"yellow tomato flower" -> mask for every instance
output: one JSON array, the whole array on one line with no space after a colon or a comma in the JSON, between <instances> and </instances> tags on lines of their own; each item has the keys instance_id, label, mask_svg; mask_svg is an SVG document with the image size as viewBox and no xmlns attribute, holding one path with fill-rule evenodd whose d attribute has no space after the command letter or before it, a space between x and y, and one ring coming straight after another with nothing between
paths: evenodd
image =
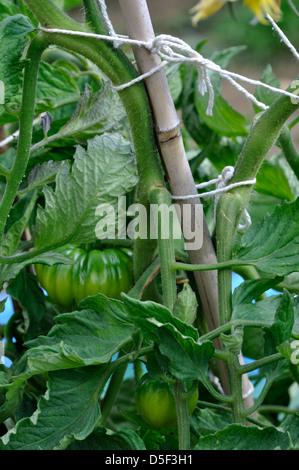
<instances>
[{"instance_id":1,"label":"yellow tomato flower","mask_svg":"<svg viewBox=\"0 0 299 470\"><path fill-rule=\"evenodd\" d=\"M196 25L199 21L204 19L214 14L215 13L219 10L227 3L226 0L201 0L200 2L191 9L191 14L193 14L192 21L193 25Z\"/></svg>"},{"instance_id":2,"label":"yellow tomato flower","mask_svg":"<svg viewBox=\"0 0 299 470\"><path fill-rule=\"evenodd\" d=\"M250 9L254 14L260 22L266 24L267 22L265 16L267 13L276 21L280 19L281 15L280 5L280 1L274 0L244 0L244 5Z\"/></svg>"},{"instance_id":3,"label":"yellow tomato flower","mask_svg":"<svg viewBox=\"0 0 299 470\"><path fill-rule=\"evenodd\" d=\"M275 21L277 21L281 18L280 0L244 0L244 5L252 11L258 20L262 23L267 23L265 16L268 12ZM228 1L232 2L238 0L200 0L191 10L191 14L193 14L192 21L193 25L196 25L199 21L204 19L212 15L221 9Z\"/></svg>"}]
</instances>

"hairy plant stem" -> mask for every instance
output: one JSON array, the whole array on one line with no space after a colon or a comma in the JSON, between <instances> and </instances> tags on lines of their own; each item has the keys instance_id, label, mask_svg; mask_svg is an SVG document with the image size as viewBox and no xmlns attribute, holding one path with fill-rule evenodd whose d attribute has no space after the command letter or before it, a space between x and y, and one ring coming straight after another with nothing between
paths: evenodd
<instances>
[{"instance_id":1,"label":"hairy plant stem","mask_svg":"<svg viewBox=\"0 0 299 470\"><path fill-rule=\"evenodd\" d=\"M152 117L147 95L143 83L138 83L133 86L118 92L126 111L130 126L133 144L136 156L139 176L138 195L140 204L144 205L149 215L149 194L152 188L157 185L163 186L164 182L158 156L153 130ZM88 59L100 68L103 72L116 86L136 78L137 72L129 60L121 50L116 48L109 42L93 38L79 37L74 37L63 34L56 34L46 33L45 35L50 43L79 54ZM28 6L42 25L48 28L55 28L66 29L84 32L90 32L89 26L75 22L60 10L49 0L25 0ZM139 278L152 261L155 254L156 240L137 238L134 248L134 271L135 279ZM95 3L90 1L85 1L86 17L93 31L99 34L107 34L100 17L99 12L95 15Z\"/></svg>"},{"instance_id":2,"label":"hairy plant stem","mask_svg":"<svg viewBox=\"0 0 299 470\"><path fill-rule=\"evenodd\" d=\"M99 425L105 426L106 423L110 415L111 410L116 400L120 390L128 364L123 364L120 368L116 370L112 376L104 398L101 405L101 411L102 415L99 422Z\"/></svg>"},{"instance_id":3,"label":"hairy plant stem","mask_svg":"<svg viewBox=\"0 0 299 470\"><path fill-rule=\"evenodd\" d=\"M188 412L188 403L186 398L183 398L183 394L186 393L185 384L178 379L174 385L174 393L176 405L176 409L178 426L178 442L179 440L178 450L190 450L190 424Z\"/></svg>"},{"instance_id":4,"label":"hairy plant stem","mask_svg":"<svg viewBox=\"0 0 299 470\"><path fill-rule=\"evenodd\" d=\"M275 144L286 121L299 106L294 105L288 97L281 95L261 116L253 126L237 162L231 184L243 181L251 180L255 178L263 161L271 147ZM231 261L235 234L241 217L249 201L252 189L252 185L237 187L221 196L218 201L216 215L217 239L217 259L220 264ZM220 320L221 326L231 321L232 309L232 268L225 268L218 271L218 283ZM242 412L242 375L238 371L240 367L239 359L236 357L230 361L228 368L233 397L232 409L234 420L238 422L243 422L244 416ZM245 414L249 415L258 408L253 404Z\"/></svg>"},{"instance_id":5,"label":"hairy plant stem","mask_svg":"<svg viewBox=\"0 0 299 470\"><path fill-rule=\"evenodd\" d=\"M24 82L22 100L20 115L20 125L19 138L16 155L12 169L6 175L7 181L4 194L0 204L0 241L3 235L7 219L26 169L28 162L32 136L32 129L34 117L37 80L40 60L43 52L47 46L47 42L44 35L38 35L32 41L28 49L25 66L24 77Z\"/></svg>"},{"instance_id":6,"label":"hairy plant stem","mask_svg":"<svg viewBox=\"0 0 299 470\"><path fill-rule=\"evenodd\" d=\"M234 353L230 353L230 358L228 366L229 375L231 392L233 397L232 406L231 404L232 410L232 414L234 422L237 423L244 424L245 422L244 417L244 413L242 383L242 376L239 372L239 357Z\"/></svg>"},{"instance_id":7,"label":"hairy plant stem","mask_svg":"<svg viewBox=\"0 0 299 470\"><path fill-rule=\"evenodd\" d=\"M162 288L163 296L163 303L168 309L172 311L176 300L176 276L175 272L172 268L175 258L175 253L173 241L173 229L172 231L173 224L170 216L168 221L166 219L167 213L173 215L167 211L171 204L171 199L169 193L165 188L157 187L150 192L150 201L152 205L152 208L157 207L156 221L157 225L156 229L158 233L156 233L158 241L159 254L161 269ZM163 214L163 208L165 208L167 212ZM165 224L166 220L168 223L169 224Z\"/></svg>"},{"instance_id":8,"label":"hairy plant stem","mask_svg":"<svg viewBox=\"0 0 299 470\"><path fill-rule=\"evenodd\" d=\"M298 180L299 178L299 154L294 143L289 127L286 125L284 125L280 134L279 138L279 142L281 146L283 152L290 166L294 172L297 177Z\"/></svg>"}]
</instances>

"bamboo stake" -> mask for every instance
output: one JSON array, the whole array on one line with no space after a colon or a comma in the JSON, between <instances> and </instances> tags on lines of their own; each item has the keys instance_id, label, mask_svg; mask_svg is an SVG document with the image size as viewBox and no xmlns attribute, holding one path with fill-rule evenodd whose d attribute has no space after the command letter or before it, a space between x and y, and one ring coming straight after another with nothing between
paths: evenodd
<instances>
[{"instance_id":1,"label":"bamboo stake","mask_svg":"<svg viewBox=\"0 0 299 470\"><path fill-rule=\"evenodd\" d=\"M172 194L175 196L196 195L197 191L189 164L186 155L180 130L180 123L171 95L165 73L161 70L144 80L150 99L156 127L156 133L162 159ZM146 0L119 0L120 5L127 27L130 38L145 41L151 41L155 36ZM195 272L194 274L199 294L209 329L213 330L219 326L218 286L216 270L207 272ZM198 226L193 229L203 232L203 244L200 250L189 250L190 261L194 264L212 264L218 261L203 213L203 226ZM160 58L141 47L134 47L133 49L140 74L145 73L158 66L161 62ZM229 395L229 384L226 366L219 360L219 371L221 383L225 393ZM193 198L186 203L191 205L192 220L198 220L195 214L202 206L199 198ZM247 377L243 377L243 393L247 395L250 384ZM244 405L247 410L254 403L251 394L244 401ZM181 209L177 215L183 214L183 206L187 201L177 201ZM218 338L214 343L217 348L223 348ZM183 220L180 220L182 229L184 228Z\"/></svg>"}]
</instances>

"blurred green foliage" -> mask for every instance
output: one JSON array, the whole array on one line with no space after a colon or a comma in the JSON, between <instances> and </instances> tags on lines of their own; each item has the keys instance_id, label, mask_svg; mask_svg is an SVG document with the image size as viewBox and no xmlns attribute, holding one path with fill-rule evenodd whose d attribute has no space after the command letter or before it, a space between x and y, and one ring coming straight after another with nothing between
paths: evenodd
<instances>
[{"instance_id":1,"label":"blurred green foliage","mask_svg":"<svg viewBox=\"0 0 299 470\"><path fill-rule=\"evenodd\" d=\"M253 15L250 10L243 6L243 2L236 2L232 4L232 14L227 6L219 12L207 19L200 22L195 28L189 27L194 30L194 35L198 37L198 32L201 39L207 39L209 40L205 50L215 50L215 48L221 48L242 45L246 45L247 49L237 58L238 64L243 63L252 63L259 65L281 59L288 53L288 49L280 40L277 33L273 32L271 25L258 24L252 24ZM298 47L297 39L298 35L299 19L294 13L286 0L282 0L281 9L284 15L278 25L297 49ZM299 10L299 2L297 0L293 2ZM291 54L289 59L293 60Z\"/></svg>"}]
</instances>

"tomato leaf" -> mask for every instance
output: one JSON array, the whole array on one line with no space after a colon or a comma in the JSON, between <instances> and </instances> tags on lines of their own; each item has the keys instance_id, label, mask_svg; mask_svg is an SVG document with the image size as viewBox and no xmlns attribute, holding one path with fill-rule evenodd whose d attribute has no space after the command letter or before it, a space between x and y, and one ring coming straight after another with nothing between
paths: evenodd
<instances>
[{"instance_id":1,"label":"tomato leaf","mask_svg":"<svg viewBox=\"0 0 299 470\"><path fill-rule=\"evenodd\" d=\"M89 141L87 150L80 146L77 148L74 158L74 162L71 170L69 161L64 161L57 172L55 193L48 185L44 187L45 203L45 208L39 207L36 219L36 231L35 244L36 248L44 248L50 245L61 244L68 242L76 242L80 243L89 242L96 239L96 224L104 217L96 214L97 207L104 203L116 207L118 201L117 197L125 194L137 184L137 179L135 159L130 143L118 134L104 134Z\"/></svg>"},{"instance_id":2,"label":"tomato leaf","mask_svg":"<svg viewBox=\"0 0 299 470\"><path fill-rule=\"evenodd\" d=\"M14 254L17 249L22 235L26 227L27 226L36 202L38 194L34 192L29 195L27 205L24 212L20 218L13 224L5 234L0 245L0 256L8 256Z\"/></svg>"},{"instance_id":3,"label":"tomato leaf","mask_svg":"<svg viewBox=\"0 0 299 470\"><path fill-rule=\"evenodd\" d=\"M185 381L200 381L205 385L208 381L208 367L209 361L214 352L214 348L211 342L206 342L201 345L195 342L192 338L184 336L180 333L171 325L159 325L158 335L160 342L158 347L162 355L166 356L169 360L168 367L171 373L180 380Z\"/></svg>"},{"instance_id":4,"label":"tomato leaf","mask_svg":"<svg viewBox=\"0 0 299 470\"><path fill-rule=\"evenodd\" d=\"M291 414L286 416L284 420L280 423L280 429L281 429L289 434L292 440L293 446L297 451L299 447L299 414L297 413L295 414Z\"/></svg>"},{"instance_id":5,"label":"tomato leaf","mask_svg":"<svg viewBox=\"0 0 299 470\"><path fill-rule=\"evenodd\" d=\"M267 214L262 221L256 224L252 225L242 238L242 241L236 253L236 259L245 261L249 261L264 273L275 274L281 276L287 275L298 270L299 258L299 197L294 202L282 204L276 208L273 214Z\"/></svg>"},{"instance_id":6,"label":"tomato leaf","mask_svg":"<svg viewBox=\"0 0 299 470\"><path fill-rule=\"evenodd\" d=\"M276 312L277 312L281 309L282 295L274 295L262 300L255 303L243 303L238 305L233 309L232 316L232 320L245 320L249 322L260 322L266 327L270 327L274 324ZM293 296L292 301L294 309L294 324L292 328L292 334L298 337L299 333L299 298ZM287 332L290 329L288 323ZM291 321L291 319L287 319L287 321Z\"/></svg>"},{"instance_id":7,"label":"tomato leaf","mask_svg":"<svg viewBox=\"0 0 299 470\"><path fill-rule=\"evenodd\" d=\"M255 426L245 426L237 424L231 424L222 430L207 436L201 437L195 448L197 450L279 450L289 450L292 444L288 433L279 430L272 426L268 426L262 429Z\"/></svg>"},{"instance_id":8,"label":"tomato leaf","mask_svg":"<svg viewBox=\"0 0 299 470\"><path fill-rule=\"evenodd\" d=\"M47 336L41 336L26 343L29 348L16 367L15 373L29 376L47 371L102 364L109 362L113 356L132 336L134 327L127 317L122 303L99 294L84 301L80 305L81 310L56 316L55 320L56 324L50 331Z\"/></svg>"},{"instance_id":9,"label":"tomato leaf","mask_svg":"<svg viewBox=\"0 0 299 470\"><path fill-rule=\"evenodd\" d=\"M22 83L22 70L24 66L24 60L22 60L22 55L25 47L29 41L28 34L34 31L34 27L30 21L29 18L19 14L17 15L3 19L0 24L0 55L1 59L0 66L0 75L1 81L4 86L3 93L4 97L0 92L0 114L2 114L4 110L3 100L7 105L12 98L18 91Z\"/></svg>"},{"instance_id":10,"label":"tomato leaf","mask_svg":"<svg viewBox=\"0 0 299 470\"><path fill-rule=\"evenodd\" d=\"M22 269L31 264L39 264L37 263L46 264L52 266L56 264L71 264L74 262L69 258L59 253L50 251L38 256L33 256L25 261L13 263L14 264L0 264L0 288L2 288L4 283L9 281L15 278L19 273Z\"/></svg>"},{"instance_id":11,"label":"tomato leaf","mask_svg":"<svg viewBox=\"0 0 299 470\"><path fill-rule=\"evenodd\" d=\"M277 97L278 95L277 93L262 86L257 86L254 96L261 102L268 106L270 106ZM280 83L278 79L274 73L273 74L272 68L270 64L268 64L265 69L261 78L260 81L273 87L280 88ZM254 108L257 113L261 111L255 104Z\"/></svg>"},{"instance_id":12,"label":"tomato leaf","mask_svg":"<svg viewBox=\"0 0 299 470\"><path fill-rule=\"evenodd\" d=\"M264 162L257 176L257 180L255 188L259 193L279 198L280 199L289 201L293 201L294 197L290 182L291 179L289 175L286 174L286 165L282 156L274 156Z\"/></svg>"},{"instance_id":13,"label":"tomato leaf","mask_svg":"<svg viewBox=\"0 0 299 470\"><path fill-rule=\"evenodd\" d=\"M83 440L92 432L101 415L99 403L99 396L103 386L104 366L64 371L58 371L51 374L46 394L40 398L36 412L30 417L21 419L13 430L5 435L0 442L0 450L64 450L74 439Z\"/></svg>"},{"instance_id":14,"label":"tomato leaf","mask_svg":"<svg viewBox=\"0 0 299 470\"><path fill-rule=\"evenodd\" d=\"M292 298L288 291L284 290L283 294L280 296L280 300L277 309L275 313L274 322L270 330L275 342L276 346L278 346L288 340L291 336L292 331L294 324L294 310Z\"/></svg>"},{"instance_id":15,"label":"tomato leaf","mask_svg":"<svg viewBox=\"0 0 299 470\"><path fill-rule=\"evenodd\" d=\"M102 427L96 427L91 435L90 435L83 441L76 441L70 444L67 450L115 450L119 451L124 450L146 450L144 443L135 431L126 429L120 430L113 432Z\"/></svg>"},{"instance_id":16,"label":"tomato leaf","mask_svg":"<svg viewBox=\"0 0 299 470\"><path fill-rule=\"evenodd\" d=\"M112 89L110 84L106 83L98 92L94 93L91 87L87 83L84 93L82 93L77 105L76 109L70 120L55 133L49 137L42 140L32 147L31 153L35 152L42 147L51 143L71 136L75 138L80 142L84 142L88 139L105 132L116 132L121 129L125 115L124 109L117 93Z\"/></svg>"},{"instance_id":17,"label":"tomato leaf","mask_svg":"<svg viewBox=\"0 0 299 470\"><path fill-rule=\"evenodd\" d=\"M254 280L249 280L242 283L237 287L235 289L233 293L233 298L232 300L234 308L243 303L251 303L251 301L258 298L258 297L269 289L275 287L281 280L282 282L283 277L277 277L272 279L263 278Z\"/></svg>"},{"instance_id":18,"label":"tomato leaf","mask_svg":"<svg viewBox=\"0 0 299 470\"><path fill-rule=\"evenodd\" d=\"M122 294L122 296L129 319L137 326L141 329L144 338L152 340L156 342L158 341L157 332L159 326L168 324L173 326L178 331L185 336L191 337L193 341L198 341L199 337L198 330L191 325L186 324L180 319L175 317L167 308L160 304L150 301L142 301L131 298L125 294Z\"/></svg>"}]
</instances>

